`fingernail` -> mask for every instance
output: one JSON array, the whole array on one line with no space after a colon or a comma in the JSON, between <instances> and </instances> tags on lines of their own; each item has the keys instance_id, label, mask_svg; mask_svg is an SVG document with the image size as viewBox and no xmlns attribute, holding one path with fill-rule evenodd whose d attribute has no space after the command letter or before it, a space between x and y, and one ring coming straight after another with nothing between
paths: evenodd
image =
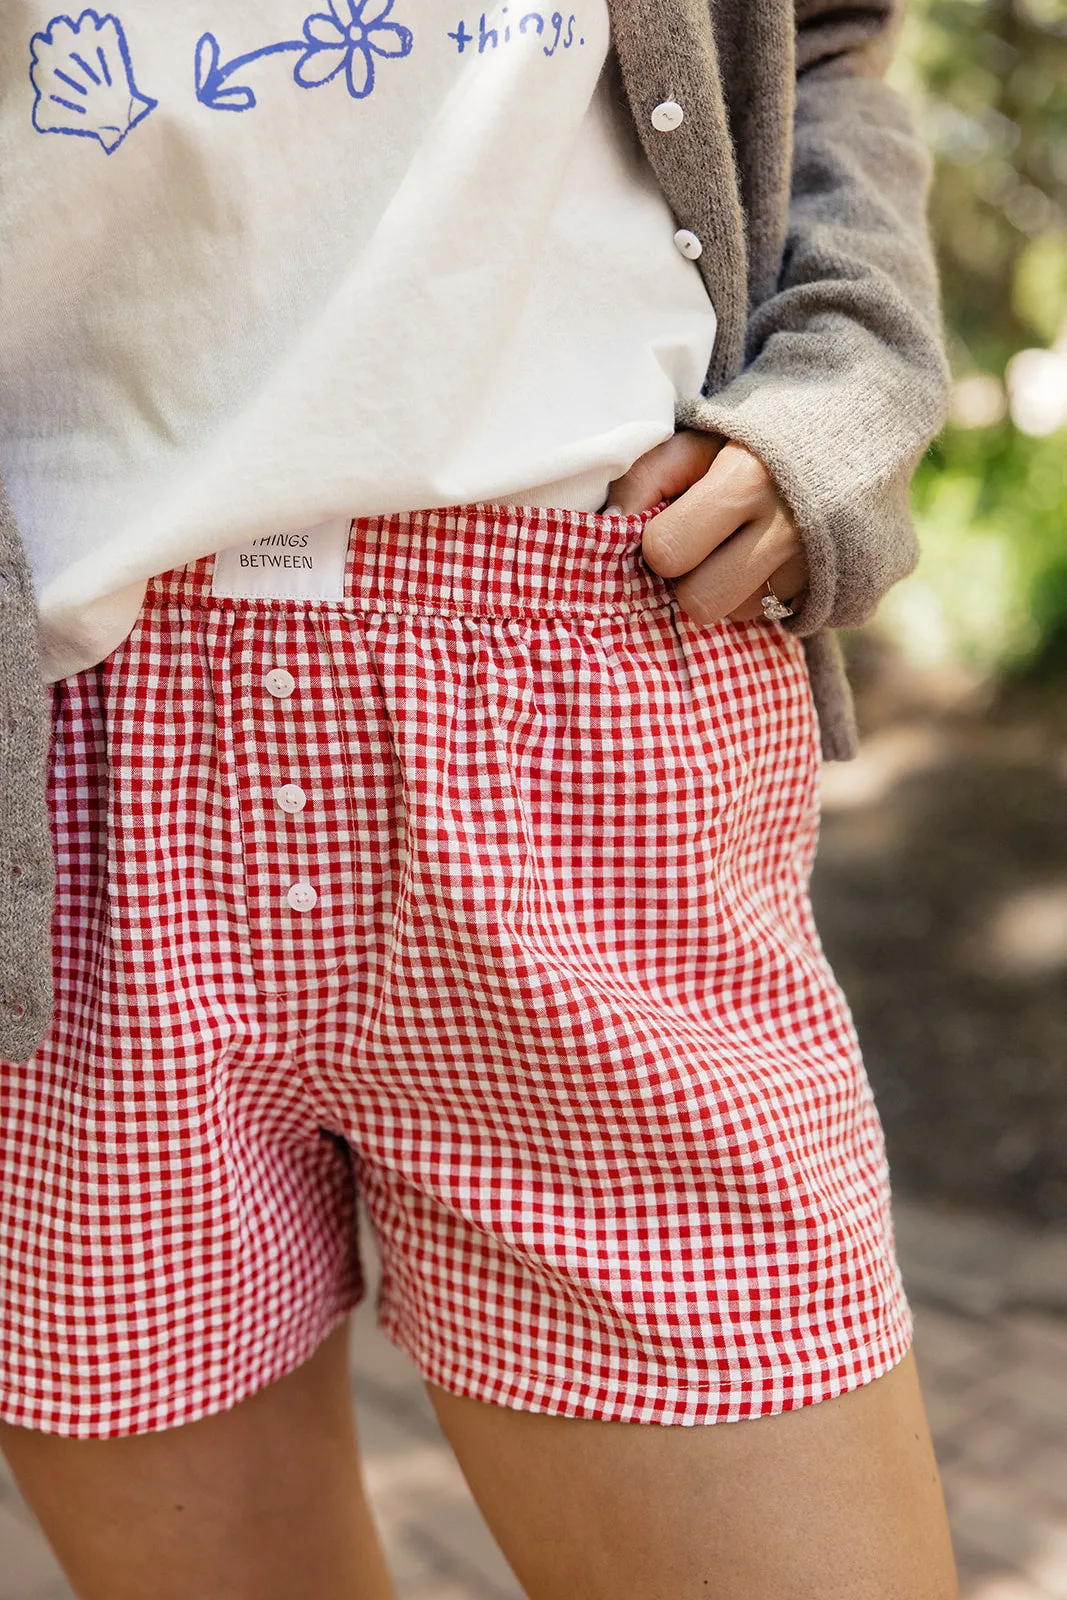
<instances>
[{"instance_id":1,"label":"fingernail","mask_svg":"<svg viewBox=\"0 0 1067 1600\"><path fill-rule=\"evenodd\" d=\"M613 504L605 507L602 515L607 516L619 516L624 515L622 507L618 505Z\"/></svg>"}]
</instances>

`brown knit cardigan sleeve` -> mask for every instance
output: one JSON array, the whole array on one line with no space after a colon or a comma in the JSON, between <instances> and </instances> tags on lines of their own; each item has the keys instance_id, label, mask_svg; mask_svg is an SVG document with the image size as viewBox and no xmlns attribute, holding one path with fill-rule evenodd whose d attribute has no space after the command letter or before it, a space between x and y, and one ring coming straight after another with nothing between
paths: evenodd
<instances>
[{"instance_id":1,"label":"brown knit cardigan sleeve","mask_svg":"<svg viewBox=\"0 0 1067 1600\"><path fill-rule=\"evenodd\" d=\"M947 391L936 274L925 215L929 173L928 155L904 100L882 80L902 2L845 6L825 0L797 0L792 174L783 248L775 283L750 306L743 371L697 405L693 421L746 444L768 465L795 515L809 555L811 586L791 629L804 635L865 622L888 589L914 566L917 553L909 506L909 483L917 461L943 421Z\"/></svg>"}]
</instances>

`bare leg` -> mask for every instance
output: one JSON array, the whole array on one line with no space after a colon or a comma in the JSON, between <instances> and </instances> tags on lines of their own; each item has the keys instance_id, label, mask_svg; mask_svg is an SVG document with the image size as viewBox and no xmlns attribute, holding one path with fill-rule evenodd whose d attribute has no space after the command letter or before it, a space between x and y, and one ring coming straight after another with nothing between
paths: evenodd
<instances>
[{"instance_id":1,"label":"bare leg","mask_svg":"<svg viewBox=\"0 0 1067 1600\"><path fill-rule=\"evenodd\" d=\"M912 1356L887 1375L851 1394L769 1419L691 1428L590 1422L509 1411L431 1389L431 1400L483 1512L531 1600L781 1600L955 1600L958 1590L943 1501Z\"/></svg>"},{"instance_id":2,"label":"bare leg","mask_svg":"<svg viewBox=\"0 0 1067 1600\"><path fill-rule=\"evenodd\" d=\"M393 1594L361 1482L347 1372L346 1330L341 1328L302 1367L225 1414L162 1433L110 1441L69 1440L0 1425L0 1444L22 1489L82 1600L298 1600L389 1600Z\"/></svg>"}]
</instances>

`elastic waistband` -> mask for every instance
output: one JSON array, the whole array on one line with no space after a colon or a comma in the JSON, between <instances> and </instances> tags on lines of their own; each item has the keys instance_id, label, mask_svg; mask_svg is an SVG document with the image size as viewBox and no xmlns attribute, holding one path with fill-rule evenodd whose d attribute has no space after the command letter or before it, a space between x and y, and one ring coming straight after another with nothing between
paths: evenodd
<instances>
[{"instance_id":1,"label":"elastic waistband","mask_svg":"<svg viewBox=\"0 0 1067 1600\"><path fill-rule=\"evenodd\" d=\"M225 607L331 607L369 612L429 612L458 615L611 614L663 608L671 603L670 586L643 563L640 552L644 528L654 510L625 517L534 508L501 508L474 506L355 519L350 530L343 600L324 600L220 597L213 594L214 555L151 580L147 600Z\"/></svg>"}]
</instances>

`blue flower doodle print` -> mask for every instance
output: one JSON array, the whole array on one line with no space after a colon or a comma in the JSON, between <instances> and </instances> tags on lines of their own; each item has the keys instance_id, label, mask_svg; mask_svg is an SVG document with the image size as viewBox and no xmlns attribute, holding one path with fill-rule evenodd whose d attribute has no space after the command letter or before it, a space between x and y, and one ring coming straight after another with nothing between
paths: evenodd
<instances>
[{"instance_id":1,"label":"blue flower doodle print","mask_svg":"<svg viewBox=\"0 0 1067 1600\"><path fill-rule=\"evenodd\" d=\"M294 81L305 89L320 87L344 72L349 94L359 100L370 95L375 85L375 56L401 58L410 54L414 43L411 29L387 20L395 0L329 0L330 13L314 13L305 19L301 40L286 40L251 51L223 65L218 40L208 32L198 42L196 58L196 91L199 102L213 109L242 112L253 109L257 102L253 90L246 85L229 83L231 76L254 62L276 54L301 52L293 70Z\"/></svg>"},{"instance_id":2,"label":"blue flower doodle print","mask_svg":"<svg viewBox=\"0 0 1067 1600\"><path fill-rule=\"evenodd\" d=\"M294 69L294 78L305 87L313 87L330 81L344 68L349 93L355 98L364 98L373 91L375 79L375 57L406 57L413 48L413 36L408 28L386 20L393 7L393 0L330 0L331 15L315 14L305 21L304 32L310 47Z\"/></svg>"},{"instance_id":3,"label":"blue flower doodle print","mask_svg":"<svg viewBox=\"0 0 1067 1600\"><path fill-rule=\"evenodd\" d=\"M158 102L141 94L136 85L124 28L117 17L86 10L75 20L65 15L52 19L45 30L32 36L30 80L35 93L32 122L38 132L97 139L109 156L121 145L127 134L155 108Z\"/></svg>"}]
</instances>

